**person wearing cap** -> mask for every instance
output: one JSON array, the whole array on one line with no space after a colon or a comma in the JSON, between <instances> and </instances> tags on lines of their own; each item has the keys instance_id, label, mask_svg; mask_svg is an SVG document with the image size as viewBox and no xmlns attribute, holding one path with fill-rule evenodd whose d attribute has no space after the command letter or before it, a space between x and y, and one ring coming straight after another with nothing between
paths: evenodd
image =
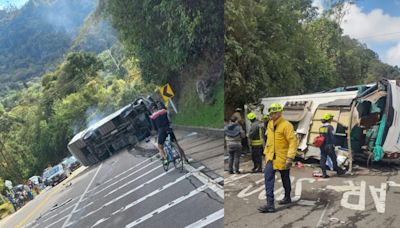
<instances>
[{"instance_id":1,"label":"person wearing cap","mask_svg":"<svg viewBox=\"0 0 400 228\"><path fill-rule=\"evenodd\" d=\"M276 103L272 103L268 110L270 114L270 120L267 127L267 143L264 152L266 163L264 170L266 196L267 204L257 209L262 213L271 213L275 212L274 199L274 189L275 175L276 171L280 172L281 177L285 193L284 198L278 204L287 204L291 203L290 192L291 194L290 169L292 162L296 155L298 144L293 125L282 117L282 112L283 110L281 105Z\"/></svg>"},{"instance_id":2,"label":"person wearing cap","mask_svg":"<svg viewBox=\"0 0 400 228\"><path fill-rule=\"evenodd\" d=\"M319 129L319 133L324 136L324 140L320 148L321 152L320 165L322 172L322 177L325 178L329 178L326 171L327 171L326 161L328 156L332 159L333 169L338 173L336 174L341 175L345 173L345 171L338 167L336 154L334 148L334 143L335 139L334 134L334 128L331 124L331 122L334 116L333 115L329 113L325 113L322 117L321 121L322 125Z\"/></svg>"},{"instance_id":3,"label":"person wearing cap","mask_svg":"<svg viewBox=\"0 0 400 228\"><path fill-rule=\"evenodd\" d=\"M233 112L232 116L235 116L239 124L244 130L244 123L245 123L242 116L242 111L244 111L240 108L236 108L234 114Z\"/></svg>"},{"instance_id":4,"label":"person wearing cap","mask_svg":"<svg viewBox=\"0 0 400 228\"><path fill-rule=\"evenodd\" d=\"M250 138L250 143L252 155L252 159L254 166L252 170L253 173L258 172L262 172L262 163L263 141L263 134L262 123L259 122L256 118L256 117L255 113L251 112L247 114L247 118L250 120L251 124L250 129L248 135L249 140Z\"/></svg>"}]
</instances>

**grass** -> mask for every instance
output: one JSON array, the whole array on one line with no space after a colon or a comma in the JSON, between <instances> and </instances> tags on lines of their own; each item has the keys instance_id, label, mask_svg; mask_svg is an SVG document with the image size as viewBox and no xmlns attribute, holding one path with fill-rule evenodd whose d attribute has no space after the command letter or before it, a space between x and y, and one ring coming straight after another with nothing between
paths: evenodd
<instances>
[{"instance_id":1,"label":"grass","mask_svg":"<svg viewBox=\"0 0 400 228\"><path fill-rule=\"evenodd\" d=\"M0 220L4 218L10 214L12 214L14 211L13 207L11 203L7 201L7 202L4 203L0 205Z\"/></svg>"},{"instance_id":2,"label":"grass","mask_svg":"<svg viewBox=\"0 0 400 228\"><path fill-rule=\"evenodd\" d=\"M180 101L177 105L178 113L173 116L173 124L188 126L195 126L217 128L223 128L224 94L224 87L222 79L217 82L213 96L215 100L214 104L209 105L202 103L198 96L194 87L193 83L184 87L183 90Z\"/></svg>"}]
</instances>

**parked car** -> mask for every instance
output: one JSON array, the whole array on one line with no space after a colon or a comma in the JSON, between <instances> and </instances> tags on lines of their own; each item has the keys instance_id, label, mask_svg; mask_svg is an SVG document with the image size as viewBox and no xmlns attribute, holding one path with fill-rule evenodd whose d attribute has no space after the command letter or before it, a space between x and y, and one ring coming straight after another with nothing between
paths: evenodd
<instances>
[{"instance_id":1,"label":"parked car","mask_svg":"<svg viewBox=\"0 0 400 228\"><path fill-rule=\"evenodd\" d=\"M75 170L81 166L82 164L73 156L71 156L66 158L61 162L68 167L71 171L71 172Z\"/></svg>"},{"instance_id":2,"label":"parked car","mask_svg":"<svg viewBox=\"0 0 400 228\"><path fill-rule=\"evenodd\" d=\"M34 185L40 185L41 182L42 184L42 178L39 176L33 176L28 179L31 180Z\"/></svg>"},{"instance_id":3,"label":"parked car","mask_svg":"<svg viewBox=\"0 0 400 228\"><path fill-rule=\"evenodd\" d=\"M68 177L69 177L70 173L70 169L63 164L61 163L57 165L48 170L47 169L43 175L44 176L46 185L50 185L54 186L56 185Z\"/></svg>"}]
</instances>

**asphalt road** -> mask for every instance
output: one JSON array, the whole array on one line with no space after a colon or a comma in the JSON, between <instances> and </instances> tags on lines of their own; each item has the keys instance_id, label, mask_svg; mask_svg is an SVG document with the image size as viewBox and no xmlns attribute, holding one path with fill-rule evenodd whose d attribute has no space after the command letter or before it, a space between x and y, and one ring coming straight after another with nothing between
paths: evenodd
<instances>
[{"instance_id":1,"label":"asphalt road","mask_svg":"<svg viewBox=\"0 0 400 228\"><path fill-rule=\"evenodd\" d=\"M156 151L151 143L141 143L140 148L122 151L99 164L85 170L55 187L41 194L23 208L0 223L0 227L135 227L185 227L189 226L223 227L224 210L223 205L223 187L219 184L224 180L218 173L223 174L223 139L214 136L198 134L192 132L178 131L176 133L181 145L192 160L190 165L185 164L185 170L180 172L172 168L167 173L163 170L160 160L156 158Z\"/></svg>"},{"instance_id":2,"label":"asphalt road","mask_svg":"<svg viewBox=\"0 0 400 228\"><path fill-rule=\"evenodd\" d=\"M248 172L252 167L252 162L242 156L241 170L243 174L235 175L225 174L224 199L225 214L224 227L262 227L267 225L271 227L377 227L399 227L400 221L398 206L400 202L400 178L397 166L376 166L371 169L362 166L356 165L354 169L354 174L337 177L333 171L329 173L332 177L328 179L317 178L312 176L312 172L319 169L316 164L307 166L303 168L293 167L290 174L292 181L292 204L288 206L281 206L275 203L278 212L271 214L263 214L258 212L257 208L265 204L264 178L262 173L254 174ZM275 189L275 201L283 197L283 189L279 174L277 174Z\"/></svg>"}]
</instances>

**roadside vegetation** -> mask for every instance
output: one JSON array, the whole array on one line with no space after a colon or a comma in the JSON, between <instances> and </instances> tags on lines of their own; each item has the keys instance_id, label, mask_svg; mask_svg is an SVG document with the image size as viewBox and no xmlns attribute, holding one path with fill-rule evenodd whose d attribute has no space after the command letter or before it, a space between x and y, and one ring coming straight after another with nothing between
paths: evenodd
<instances>
[{"instance_id":1,"label":"roadside vegetation","mask_svg":"<svg viewBox=\"0 0 400 228\"><path fill-rule=\"evenodd\" d=\"M343 34L340 24L343 19L345 11L343 7L345 3L350 1L341 0L333 1L331 7L322 14L318 15L310 0L279 1L278 0L264 1L248 0L250 1L233 0L225 2L225 59L224 63L225 93L225 116L231 114L234 108L253 102L262 97L279 96L310 93L338 87L355 85L373 82L381 78L400 79L400 69L396 66L391 66L380 61L379 56L364 44Z\"/></svg>"},{"instance_id":2,"label":"roadside vegetation","mask_svg":"<svg viewBox=\"0 0 400 228\"><path fill-rule=\"evenodd\" d=\"M188 4L177 1L125 1L105 0L98 2L97 8L88 16L75 38L65 46L58 61L50 63L44 73L41 65L41 75L27 79L17 88L9 89L7 93L0 96L0 177L4 180L11 180L14 184L22 183L31 176L40 175L45 167L53 166L69 155L67 144L74 135L107 115L128 104L141 95L148 95L154 92L158 86L168 82L175 88L175 101L182 113L182 117L176 117L177 123L199 126L222 127L223 93L222 70L209 76L207 70L195 73L208 82L209 99L201 102L197 97L196 90L181 90L181 88L194 88L198 76L185 74L202 62L214 63L216 59L222 59L223 45L223 1L195 1ZM111 43L106 42L95 45L104 35L106 25L98 27L96 23L106 23L112 26L117 38ZM7 17L2 14L10 14L17 15L22 14L29 9L24 8L20 11L5 12L0 10L0 16L12 20L12 16ZM57 0L51 4L61 2L67 5L69 1ZM47 1L35 1L35 4L47 4ZM44 5L44 8L52 6ZM194 102L192 106L187 104Z\"/></svg>"}]
</instances>

